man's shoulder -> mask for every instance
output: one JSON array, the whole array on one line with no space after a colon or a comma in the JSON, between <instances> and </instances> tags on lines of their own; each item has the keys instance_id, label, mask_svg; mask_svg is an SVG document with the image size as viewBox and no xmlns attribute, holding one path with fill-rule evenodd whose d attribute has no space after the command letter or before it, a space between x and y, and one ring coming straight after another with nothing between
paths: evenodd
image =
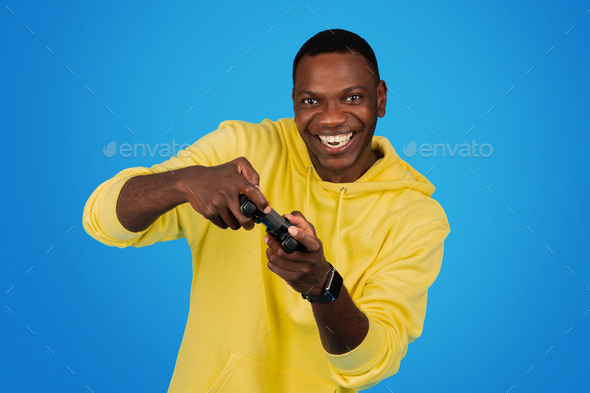
<instances>
[{"instance_id":1,"label":"man's shoulder","mask_svg":"<svg viewBox=\"0 0 590 393\"><path fill-rule=\"evenodd\" d=\"M263 133L275 134L280 131L284 132L289 131L295 128L296 129L294 118L280 118L277 120L273 120L266 118L259 123L251 122L243 120L227 120L223 121L219 124L219 128L232 127L235 129L248 135L253 134L265 134Z\"/></svg>"},{"instance_id":2,"label":"man's shoulder","mask_svg":"<svg viewBox=\"0 0 590 393\"><path fill-rule=\"evenodd\" d=\"M267 118L258 123L241 120L226 120L220 123L218 130L230 130L237 140L239 156L249 157L253 159L258 155L262 154L266 156L273 153L280 155L284 154L285 150L291 151L296 148L297 141L295 140L299 135L293 118L281 118L277 120L271 120Z\"/></svg>"},{"instance_id":3,"label":"man's shoulder","mask_svg":"<svg viewBox=\"0 0 590 393\"><path fill-rule=\"evenodd\" d=\"M396 197L397 204L403 212L402 214L404 222L409 223L417 228L423 228L440 225L449 227L448 219L444 210L440 203L430 196L417 192L410 191L405 195Z\"/></svg>"}]
</instances>

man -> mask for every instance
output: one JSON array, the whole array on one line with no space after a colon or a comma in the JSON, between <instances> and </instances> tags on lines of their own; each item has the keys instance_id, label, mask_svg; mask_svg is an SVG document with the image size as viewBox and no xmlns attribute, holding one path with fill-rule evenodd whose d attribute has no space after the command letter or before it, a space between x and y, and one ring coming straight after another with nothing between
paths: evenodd
<instances>
[{"instance_id":1,"label":"man","mask_svg":"<svg viewBox=\"0 0 590 393\"><path fill-rule=\"evenodd\" d=\"M305 43L294 60L292 97L295 117L257 123L226 121L174 158L153 167L126 169L96 188L84 208L84 227L91 236L108 245L140 247L163 241L185 237L194 256L189 317L168 392L353 392L368 388L397 372L409 344L421 334L426 310L427 290L440 272L444 240L450 231L443 209L429 196L435 191L432 184L398 156L386 137L374 136L377 118L385 115L387 86L379 77L376 58L370 46L360 36L344 30L334 29L320 32ZM239 194L245 194L266 214L271 205L293 224L289 233L305 247L305 251L285 252L279 242L239 211Z\"/></svg>"}]
</instances>

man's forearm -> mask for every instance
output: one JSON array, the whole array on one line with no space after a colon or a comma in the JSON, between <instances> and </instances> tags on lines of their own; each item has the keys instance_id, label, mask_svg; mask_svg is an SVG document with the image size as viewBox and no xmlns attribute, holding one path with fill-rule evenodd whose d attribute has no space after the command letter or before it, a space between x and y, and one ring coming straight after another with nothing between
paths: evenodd
<instances>
[{"instance_id":1,"label":"man's forearm","mask_svg":"<svg viewBox=\"0 0 590 393\"><path fill-rule=\"evenodd\" d=\"M178 191L177 182L178 175L171 172L165 172L156 174L136 176L126 181L121 190L117 201L116 210L117 216L121 224L128 230L132 232L139 232L146 229L161 215L186 201L182 193Z\"/></svg>"},{"instance_id":2,"label":"man's forearm","mask_svg":"<svg viewBox=\"0 0 590 393\"><path fill-rule=\"evenodd\" d=\"M350 297L346 288L343 284L339 296L335 301L326 303L312 303L313 313L318 327L321 340L323 346L328 353L335 354L342 354L355 349L364 339L368 333L369 323L367 316L357 307Z\"/></svg>"}]
</instances>

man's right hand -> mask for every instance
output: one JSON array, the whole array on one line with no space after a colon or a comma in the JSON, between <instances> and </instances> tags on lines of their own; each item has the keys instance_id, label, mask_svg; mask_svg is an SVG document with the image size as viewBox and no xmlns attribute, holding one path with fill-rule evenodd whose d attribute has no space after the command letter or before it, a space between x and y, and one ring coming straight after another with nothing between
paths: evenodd
<instances>
[{"instance_id":1,"label":"man's right hand","mask_svg":"<svg viewBox=\"0 0 590 393\"><path fill-rule=\"evenodd\" d=\"M148 228L163 214L181 204L188 202L199 213L222 229L229 227L236 230L241 227L250 230L254 227L254 219L245 217L239 209L239 194L245 194L255 203L260 210L270 212L269 203L259 188L259 175L245 157L240 157L227 163L213 167L199 166L192 166L154 174L134 176L126 181L119 194L116 207L116 214L121 224L130 232L139 232Z\"/></svg>"},{"instance_id":2,"label":"man's right hand","mask_svg":"<svg viewBox=\"0 0 590 393\"><path fill-rule=\"evenodd\" d=\"M253 219L245 217L240 210L239 194L244 194L250 198L262 212L269 213L271 209L268 201L258 187L260 178L258 174L246 158L240 157L224 164L210 167L200 166L193 166L180 169L175 171L177 190L181 192L194 209L214 224L223 229L229 227L236 230L242 227L247 230L251 230L255 226Z\"/></svg>"}]
</instances>

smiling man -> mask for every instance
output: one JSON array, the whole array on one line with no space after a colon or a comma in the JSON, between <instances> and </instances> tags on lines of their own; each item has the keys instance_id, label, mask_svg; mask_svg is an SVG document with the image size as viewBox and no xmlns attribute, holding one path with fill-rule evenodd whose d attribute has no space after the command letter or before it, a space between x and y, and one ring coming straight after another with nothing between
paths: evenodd
<instances>
[{"instance_id":1,"label":"smiling man","mask_svg":"<svg viewBox=\"0 0 590 393\"><path fill-rule=\"evenodd\" d=\"M443 255L443 243L450 230L443 209L431 197L434 185L400 158L386 138L374 135L378 117L384 117L388 90L379 73L374 52L364 39L346 30L334 29L318 33L304 44L294 59L292 97L295 117L251 123L229 119L174 158L149 168L137 167L124 170L100 185L87 200L83 215L84 228L94 238L109 246L140 247L184 237L191 249L193 270L188 319L168 392L354 392L372 387L397 372L411 342L422 334L428 289L439 274ZM305 248L287 254L277 240L240 212L238 194L246 194L265 214L274 209L293 224L288 231Z\"/></svg>"},{"instance_id":2,"label":"smiling man","mask_svg":"<svg viewBox=\"0 0 590 393\"><path fill-rule=\"evenodd\" d=\"M294 77L294 85L292 95L296 124L300 134L305 142L313 164L322 179L335 183L354 182L380 158L370 147L378 117L385 116L386 96L386 85L368 66L367 59L362 55L356 54L351 50L343 53L323 53L312 56L308 55L296 58L299 62Z\"/></svg>"}]
</instances>

